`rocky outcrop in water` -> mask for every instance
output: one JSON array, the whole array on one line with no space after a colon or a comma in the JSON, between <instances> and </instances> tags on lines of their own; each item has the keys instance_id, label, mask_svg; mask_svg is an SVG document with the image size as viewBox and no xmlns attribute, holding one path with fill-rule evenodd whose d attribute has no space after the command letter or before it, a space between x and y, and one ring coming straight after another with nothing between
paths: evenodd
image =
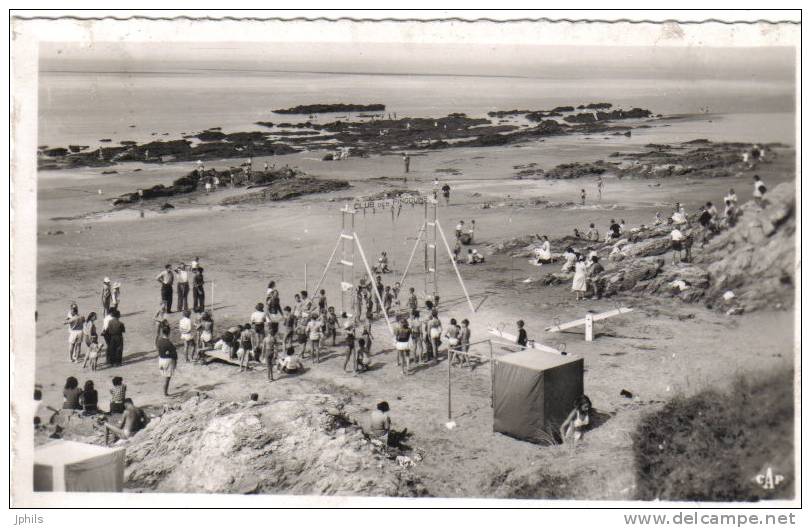
<instances>
[{"instance_id":1,"label":"rocky outcrop in water","mask_svg":"<svg viewBox=\"0 0 811 528\"><path fill-rule=\"evenodd\" d=\"M273 201L279 201L291 199L306 195L341 190L349 187L349 183L344 180L325 179L304 177L287 177L276 179L266 184L262 190L224 199L219 203L223 205L258 204Z\"/></svg>"},{"instance_id":2,"label":"rocky outcrop in water","mask_svg":"<svg viewBox=\"0 0 811 528\"><path fill-rule=\"evenodd\" d=\"M323 104L301 105L295 107L284 109L279 109L273 110L274 113L281 114L313 114L324 113L347 112L361 112L384 111L387 107L383 104L351 104L337 103L335 104Z\"/></svg>"}]
</instances>

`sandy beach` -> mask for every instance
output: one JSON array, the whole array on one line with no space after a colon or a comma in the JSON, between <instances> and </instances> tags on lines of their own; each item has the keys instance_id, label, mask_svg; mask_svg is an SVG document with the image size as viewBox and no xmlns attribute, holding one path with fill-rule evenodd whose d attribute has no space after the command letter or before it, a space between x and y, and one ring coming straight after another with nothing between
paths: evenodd
<instances>
[{"instance_id":1,"label":"sandy beach","mask_svg":"<svg viewBox=\"0 0 811 528\"><path fill-rule=\"evenodd\" d=\"M341 393L358 409L370 409L379 399L391 402L393 420L413 433L410 444L423 460L411 470L429 496L466 497L512 495L504 480L537 467L551 475L565 475L570 488L560 493L571 498L630 499L635 496L630 434L640 417L678 395L689 396L709 387L722 389L740 374L790 370L793 363L793 313L790 305L733 317L674 299L628 295L576 302L569 285L542 286L542 278L560 266L532 267L526 259L491 252L492 245L536 232L557 240L593 221L603 232L611 219L623 218L629 227L652 223L656 211L668 213L677 200L692 212L709 200L719 201L731 186L746 201L752 173L760 174L770 187L794 180L794 150L776 147L776 160L733 178L695 179L688 175L657 179L620 179L607 172L602 200L597 201L595 177L566 180L515 179L516 167L536 163L547 170L561 163L594 162L616 152L635 152L650 140L634 135L634 140L583 136L556 138L501 147L461 148L412 154L411 170L405 183L399 156L377 155L338 162L322 162L323 151L253 159L254 163L288 164L315 178L348 180L350 188L278 202L222 206L221 200L247 192L242 188L196 193L147 202L143 219L136 208L110 208L110 197L155 183L168 183L194 168L193 163L119 164L112 176L99 167L41 172L38 191L37 330L36 378L50 406L61 406L61 387L67 375L96 381L104 409L111 376L122 375L135 402L155 413L200 391L221 401L244 401L255 391L262 401L281 401L296 394ZM489 365L452 370L454 430L447 430L447 370L444 362L402 377L384 322L375 323L372 369L359 377L342 371L343 348L328 349L327 359L299 376L268 383L263 372L240 373L233 365L179 363L169 399L162 396L154 342L154 314L160 302L155 276L165 264L202 259L217 330L246 321L270 279L277 282L285 304L295 291L315 286L340 230L340 209L345 201L395 189L430 192L435 178L452 186L450 203L437 209L447 237L460 219L476 221L476 246L488 257L484 265L460 267L477 312L471 314L448 260L440 263L441 320L470 318L473 340L485 339L493 326L515 333L515 320L524 319L530 337L585 359L585 389L603 420L573 452L563 446L541 447L492 432ZM63 319L69 301L75 300L83 313L100 310L99 292L104 275L122 283L121 317L127 328L123 367L89 372L68 361ZM387 250L394 272L402 272L423 217L423 208L405 206L396 217L388 211L357 213L357 232L369 257ZM584 342L582 329L546 335L544 327L621 305L635 308L633 313L598 324L594 343ZM339 303L338 271L331 269L323 286L332 305ZM527 205L531 199L564 204L555 208ZM231 167L235 160L207 161L210 168ZM422 274L413 274L412 285L422 289ZM696 139L686 125L680 141ZM588 191L585 206L578 203L580 189ZM157 207L168 200L175 208L164 212ZM496 356L510 352L497 344ZM633 398L619 395L624 388Z\"/></svg>"}]
</instances>

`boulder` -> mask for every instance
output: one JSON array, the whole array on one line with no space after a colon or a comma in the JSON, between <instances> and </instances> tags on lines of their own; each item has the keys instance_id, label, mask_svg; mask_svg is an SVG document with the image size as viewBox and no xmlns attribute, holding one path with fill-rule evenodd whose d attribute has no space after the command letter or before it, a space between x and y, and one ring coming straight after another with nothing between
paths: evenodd
<instances>
[{"instance_id":1,"label":"boulder","mask_svg":"<svg viewBox=\"0 0 811 528\"><path fill-rule=\"evenodd\" d=\"M669 237L659 237L657 238L650 238L641 242L635 243L627 243L619 247L617 251L610 254L611 260L616 261L622 260L629 257L635 258L662 255L670 250L671 244Z\"/></svg>"},{"instance_id":2,"label":"boulder","mask_svg":"<svg viewBox=\"0 0 811 528\"><path fill-rule=\"evenodd\" d=\"M664 260L660 258L642 259L631 261L611 271L606 271L604 276L605 282L604 294L607 296L618 294L635 288L642 281L646 281L655 277L660 271L664 265Z\"/></svg>"}]
</instances>

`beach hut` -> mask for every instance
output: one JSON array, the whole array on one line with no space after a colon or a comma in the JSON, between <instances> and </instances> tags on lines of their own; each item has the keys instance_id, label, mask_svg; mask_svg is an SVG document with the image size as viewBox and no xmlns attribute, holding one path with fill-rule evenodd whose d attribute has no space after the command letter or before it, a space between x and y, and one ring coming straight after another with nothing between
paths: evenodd
<instances>
[{"instance_id":1,"label":"beach hut","mask_svg":"<svg viewBox=\"0 0 811 528\"><path fill-rule=\"evenodd\" d=\"M543 443L550 441L550 434L558 429L572 409L574 400L583 394L583 359L575 357L528 349L498 358L495 363L493 382L494 431L532 442Z\"/></svg>"},{"instance_id":2,"label":"beach hut","mask_svg":"<svg viewBox=\"0 0 811 528\"><path fill-rule=\"evenodd\" d=\"M125 448L110 448L73 441L58 440L34 449L34 491L81 492L121 492L123 488L125 459Z\"/></svg>"}]
</instances>

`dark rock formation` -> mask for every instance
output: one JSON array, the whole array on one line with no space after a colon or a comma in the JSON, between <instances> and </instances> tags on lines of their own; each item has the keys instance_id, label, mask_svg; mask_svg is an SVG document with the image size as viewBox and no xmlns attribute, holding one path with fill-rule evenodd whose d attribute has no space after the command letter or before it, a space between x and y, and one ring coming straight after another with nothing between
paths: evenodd
<instances>
[{"instance_id":1,"label":"dark rock formation","mask_svg":"<svg viewBox=\"0 0 811 528\"><path fill-rule=\"evenodd\" d=\"M346 112L355 112L384 111L386 107L384 104L369 104L365 105L359 104L351 104L338 103L334 104L323 104L301 105L291 108L274 110L273 112L279 114L312 114L323 113Z\"/></svg>"},{"instance_id":2,"label":"dark rock formation","mask_svg":"<svg viewBox=\"0 0 811 528\"><path fill-rule=\"evenodd\" d=\"M570 163L558 165L544 174L545 178L554 179L569 179L602 174L609 168L602 160L594 163Z\"/></svg>"}]
</instances>

